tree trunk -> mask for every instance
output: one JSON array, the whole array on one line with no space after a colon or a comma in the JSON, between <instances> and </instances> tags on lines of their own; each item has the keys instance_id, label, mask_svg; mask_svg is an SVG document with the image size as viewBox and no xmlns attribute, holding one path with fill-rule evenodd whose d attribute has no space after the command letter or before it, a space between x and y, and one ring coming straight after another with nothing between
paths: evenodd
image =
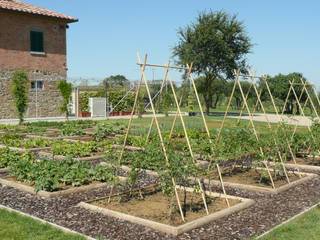
<instances>
[{"instance_id":1,"label":"tree trunk","mask_svg":"<svg viewBox=\"0 0 320 240\"><path fill-rule=\"evenodd\" d=\"M296 110L296 115L300 115L300 110L299 105L300 104L296 103L296 107L297 111Z\"/></svg>"},{"instance_id":2,"label":"tree trunk","mask_svg":"<svg viewBox=\"0 0 320 240\"><path fill-rule=\"evenodd\" d=\"M215 101L213 108L216 109L217 107L218 102L219 102L220 97L221 96L217 95Z\"/></svg>"}]
</instances>

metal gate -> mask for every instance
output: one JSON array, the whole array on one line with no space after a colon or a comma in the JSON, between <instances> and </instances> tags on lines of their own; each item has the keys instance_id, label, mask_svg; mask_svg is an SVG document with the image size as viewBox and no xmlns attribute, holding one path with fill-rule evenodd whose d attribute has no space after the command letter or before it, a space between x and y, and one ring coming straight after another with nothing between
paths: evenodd
<instances>
[{"instance_id":1,"label":"metal gate","mask_svg":"<svg viewBox=\"0 0 320 240\"><path fill-rule=\"evenodd\" d=\"M91 117L106 117L106 98L89 98L89 110L91 113Z\"/></svg>"}]
</instances>

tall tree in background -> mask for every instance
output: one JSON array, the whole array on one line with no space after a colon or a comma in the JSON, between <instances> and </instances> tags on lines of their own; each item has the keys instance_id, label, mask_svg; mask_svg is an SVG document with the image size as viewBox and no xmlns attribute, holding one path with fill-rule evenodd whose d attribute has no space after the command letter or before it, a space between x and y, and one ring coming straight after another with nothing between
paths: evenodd
<instances>
[{"instance_id":1,"label":"tall tree in background","mask_svg":"<svg viewBox=\"0 0 320 240\"><path fill-rule=\"evenodd\" d=\"M305 79L301 73L291 73L286 75L280 74L277 75L268 79L268 83L271 91L274 97L275 98L281 101L283 106L284 103L288 94L290 87L290 82L295 81L293 82L301 84L301 77L305 82ZM289 96L288 101L285 107L285 113L288 114L293 114L294 109L296 109L296 114L300 114L300 109L295 97L292 91L291 90L291 94ZM303 86L301 85L294 85L294 89L296 93L299 99L302 92ZM305 91L304 90L304 95L303 93L299 102L303 103L307 100L307 95ZM308 92L311 93L313 92L310 86L307 86ZM261 83L261 86L264 86L264 83ZM281 112L283 110L281 109L277 109Z\"/></svg>"},{"instance_id":2,"label":"tall tree in background","mask_svg":"<svg viewBox=\"0 0 320 240\"><path fill-rule=\"evenodd\" d=\"M228 14L222 11L214 12L210 11L200 13L195 22L185 27L179 29L178 34L179 39L178 43L173 49L173 56L178 58L178 64L184 65L193 63L193 68L196 73L204 78L200 78L202 87L198 90L204 97L206 104L206 113L208 114L212 105L213 83L218 79L222 79L227 80L233 78L233 70L238 68L245 72L246 62L245 55L250 52L252 45L249 38L246 33L243 23L237 20L237 16Z\"/></svg>"},{"instance_id":3,"label":"tall tree in background","mask_svg":"<svg viewBox=\"0 0 320 240\"><path fill-rule=\"evenodd\" d=\"M24 119L24 114L27 109L28 105L27 103L28 99L27 96L28 86L29 80L27 74L23 71L17 71L13 74L12 79L12 92L14 99L14 104L16 108L18 115L19 120L19 124L22 124Z\"/></svg>"},{"instance_id":4,"label":"tall tree in background","mask_svg":"<svg viewBox=\"0 0 320 240\"><path fill-rule=\"evenodd\" d=\"M130 82L125 76L121 75L112 75L104 79L104 86L107 88L121 88L126 86L130 84Z\"/></svg>"}]
</instances>

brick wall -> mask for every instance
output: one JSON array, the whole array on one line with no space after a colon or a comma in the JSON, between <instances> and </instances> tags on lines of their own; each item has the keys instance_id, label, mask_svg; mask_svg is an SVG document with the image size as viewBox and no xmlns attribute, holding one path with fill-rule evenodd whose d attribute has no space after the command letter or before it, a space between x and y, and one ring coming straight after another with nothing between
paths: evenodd
<instances>
[{"instance_id":1,"label":"brick wall","mask_svg":"<svg viewBox=\"0 0 320 240\"><path fill-rule=\"evenodd\" d=\"M59 109L62 99L59 92L56 88L57 82L61 79L66 79L67 70L66 65L66 22L52 18L27 14L23 14L2 10L0 10L0 119L17 118L11 93L11 83L10 79L14 70L23 70L27 72L30 80L40 80L44 82L44 89L38 92L37 103L38 101L38 117L45 117L62 116ZM45 55L30 54L30 30L40 30L44 32L44 49ZM29 90L29 108L25 117L36 117L36 91Z\"/></svg>"}]
</instances>

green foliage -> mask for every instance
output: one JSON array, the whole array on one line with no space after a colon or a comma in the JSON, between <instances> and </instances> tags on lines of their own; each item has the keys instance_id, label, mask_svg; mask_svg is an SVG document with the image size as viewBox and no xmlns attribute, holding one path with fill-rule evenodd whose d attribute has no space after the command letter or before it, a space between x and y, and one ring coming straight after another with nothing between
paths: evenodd
<instances>
[{"instance_id":1,"label":"green foliage","mask_svg":"<svg viewBox=\"0 0 320 240\"><path fill-rule=\"evenodd\" d=\"M60 131L60 136L78 136L85 135L85 133L82 128L75 125L65 125L67 126L63 126Z\"/></svg>"},{"instance_id":2,"label":"green foliage","mask_svg":"<svg viewBox=\"0 0 320 240\"><path fill-rule=\"evenodd\" d=\"M14 100L14 104L16 108L18 115L19 120L19 124L23 124L22 123L24 119L24 114L27 109L27 99L28 101L27 94L28 89L27 85L29 81L27 74L23 71L17 71L13 74L12 79L12 92Z\"/></svg>"},{"instance_id":3,"label":"green foliage","mask_svg":"<svg viewBox=\"0 0 320 240\"><path fill-rule=\"evenodd\" d=\"M1 148L0 151L0 168L5 168L12 162L13 162L17 161L19 157L19 153L16 151L11 150L8 148Z\"/></svg>"},{"instance_id":4,"label":"green foliage","mask_svg":"<svg viewBox=\"0 0 320 240\"><path fill-rule=\"evenodd\" d=\"M194 71L198 74L204 76L199 80L201 86L198 91L203 95L205 101L207 114L212 103L214 93L212 89L217 79L231 79L233 76L233 70L238 68L245 72L246 62L245 55L249 53L252 46L250 39L246 34L244 26L242 22L237 20L236 15L231 16L225 12L221 11L215 12L209 11L200 13L194 23L192 23L184 28L180 28L178 32L179 40L178 44L173 48L173 55L178 58L178 64L183 65L193 63Z\"/></svg>"},{"instance_id":5,"label":"green foliage","mask_svg":"<svg viewBox=\"0 0 320 240\"><path fill-rule=\"evenodd\" d=\"M127 92L128 91L108 91L109 99L109 104L112 105L113 109L115 106L114 112L125 111L131 111L133 108L134 101L135 97L135 93L134 92L130 92L122 102L119 101L124 97ZM115 105L119 104L118 105L118 106Z\"/></svg>"},{"instance_id":6,"label":"green foliage","mask_svg":"<svg viewBox=\"0 0 320 240\"><path fill-rule=\"evenodd\" d=\"M12 162L9 165L9 171L11 176L15 176L18 181L25 182L34 186L36 192L42 190L51 192L59 190L64 186L70 185L75 187L83 185L89 184L93 181L100 181L104 182L113 180L113 170L107 167L100 167L90 168L89 163L81 161L74 161L72 158L68 157L62 160L53 161L49 159L44 159L40 161L36 161L35 156L28 152L21 155L18 161Z\"/></svg>"},{"instance_id":7,"label":"green foliage","mask_svg":"<svg viewBox=\"0 0 320 240\"><path fill-rule=\"evenodd\" d=\"M61 95L63 98L63 100L60 109L62 113L65 113L67 118L68 118L69 114L68 104L71 96L72 90L72 84L70 83L66 83L68 82L64 80L60 80L57 86L57 87L60 91Z\"/></svg>"},{"instance_id":8,"label":"green foliage","mask_svg":"<svg viewBox=\"0 0 320 240\"><path fill-rule=\"evenodd\" d=\"M105 97L104 93L103 92L93 91L84 91L86 92L81 92L79 98L79 110L82 112L89 112L89 98Z\"/></svg>"},{"instance_id":9,"label":"green foliage","mask_svg":"<svg viewBox=\"0 0 320 240\"><path fill-rule=\"evenodd\" d=\"M27 149L36 148L40 148L49 147L51 145L52 141L48 139L40 138L31 138L26 140L25 140L23 144L25 146L23 147Z\"/></svg>"},{"instance_id":10,"label":"green foliage","mask_svg":"<svg viewBox=\"0 0 320 240\"><path fill-rule=\"evenodd\" d=\"M23 137L21 135L8 133L6 134L4 134L0 135L0 141L5 145L11 147L21 147L22 145L21 141Z\"/></svg>"},{"instance_id":11,"label":"green foliage","mask_svg":"<svg viewBox=\"0 0 320 240\"><path fill-rule=\"evenodd\" d=\"M163 93L160 97L160 111L166 115L164 116L168 116L170 108L174 102L172 93L170 92L167 92Z\"/></svg>"},{"instance_id":12,"label":"green foliage","mask_svg":"<svg viewBox=\"0 0 320 240\"><path fill-rule=\"evenodd\" d=\"M106 90L108 90L110 88L122 88L130 85L130 83L128 79L125 76L121 75L112 75L105 79L103 83Z\"/></svg>"},{"instance_id":13,"label":"green foliage","mask_svg":"<svg viewBox=\"0 0 320 240\"><path fill-rule=\"evenodd\" d=\"M114 136L117 134L124 134L125 132L126 127L124 124L117 122L104 122L98 124L96 129L95 130L93 137L95 141L100 141L109 136Z\"/></svg>"},{"instance_id":14,"label":"green foliage","mask_svg":"<svg viewBox=\"0 0 320 240\"><path fill-rule=\"evenodd\" d=\"M54 141L51 146L51 150L53 155L61 155L65 156L69 155L75 157L85 157L89 156L93 153L98 151L98 145L97 143L92 141L83 143L79 141L74 143L72 143L64 141Z\"/></svg>"}]
</instances>

